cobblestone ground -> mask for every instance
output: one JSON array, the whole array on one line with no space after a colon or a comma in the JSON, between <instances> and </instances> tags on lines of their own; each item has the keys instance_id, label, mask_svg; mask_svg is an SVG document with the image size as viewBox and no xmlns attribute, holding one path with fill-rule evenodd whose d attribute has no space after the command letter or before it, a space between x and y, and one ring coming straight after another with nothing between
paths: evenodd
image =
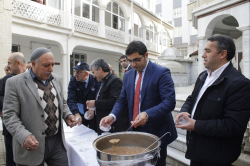
<instances>
[{"instance_id":1,"label":"cobblestone ground","mask_svg":"<svg viewBox=\"0 0 250 166\"><path fill-rule=\"evenodd\" d=\"M2 131L0 131L0 166L5 166L6 165L5 160L6 162L5 157L5 151L4 138L2 134Z\"/></svg>"}]
</instances>

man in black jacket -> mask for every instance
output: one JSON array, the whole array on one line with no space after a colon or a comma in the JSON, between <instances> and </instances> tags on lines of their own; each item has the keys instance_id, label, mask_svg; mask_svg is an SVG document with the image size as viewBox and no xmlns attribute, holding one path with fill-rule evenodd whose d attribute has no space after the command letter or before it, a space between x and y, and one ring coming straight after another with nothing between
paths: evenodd
<instances>
[{"instance_id":1,"label":"man in black jacket","mask_svg":"<svg viewBox=\"0 0 250 166\"><path fill-rule=\"evenodd\" d=\"M202 56L204 59L204 65L207 70L203 72L199 75L192 93L187 99L180 112L175 119L176 127L187 130L187 145L186 158L191 159L191 166L229 166L238 158L241 152L241 145L243 137L250 115L250 83L249 79L245 78L240 72L235 69L230 61L235 56L235 45L232 39L227 36L219 35L221 36L213 36L209 38L204 50L206 50ZM188 121L185 125L180 125L178 121L182 116Z\"/></svg>"},{"instance_id":2,"label":"man in black jacket","mask_svg":"<svg viewBox=\"0 0 250 166\"><path fill-rule=\"evenodd\" d=\"M122 83L121 79L115 76L110 73L109 65L103 60L105 59L98 59L94 61L93 61L91 65L91 70L94 76L100 84L100 87L97 93L95 100L93 100L87 101L87 107L90 108L96 107L95 113L96 115L96 125L99 126L100 120L104 117L108 115L111 111L116 101L119 97L122 87ZM118 123L114 124L111 129L110 132L117 132L122 131L121 126L121 125L118 120ZM97 127L97 133L100 135L103 131L98 128L100 127Z\"/></svg>"},{"instance_id":3,"label":"man in black jacket","mask_svg":"<svg viewBox=\"0 0 250 166\"><path fill-rule=\"evenodd\" d=\"M98 89L99 87L99 82L94 78L92 74L89 73L89 66L87 63L83 62L79 62L75 67L72 67L76 70L75 72L75 76L71 78L68 87L68 93L67 104L71 112L77 117L81 119L82 119L82 124L96 131L95 121L94 119L90 120L86 120L84 117L84 113L88 110L86 104L87 100L94 100Z\"/></svg>"},{"instance_id":4,"label":"man in black jacket","mask_svg":"<svg viewBox=\"0 0 250 166\"><path fill-rule=\"evenodd\" d=\"M16 53L11 54L8 59L8 63L7 68L10 70L10 74L6 75L3 79L2 81L2 85L0 91L0 106L1 110L2 110L4 102L4 98L6 83L7 79L11 77L22 73L25 72L26 68L26 66L24 56L23 54L19 52L14 52ZM3 125L3 132L5 145L6 151L6 166L15 166L16 164L13 159L12 139L12 135L9 133L4 124Z\"/></svg>"}]
</instances>

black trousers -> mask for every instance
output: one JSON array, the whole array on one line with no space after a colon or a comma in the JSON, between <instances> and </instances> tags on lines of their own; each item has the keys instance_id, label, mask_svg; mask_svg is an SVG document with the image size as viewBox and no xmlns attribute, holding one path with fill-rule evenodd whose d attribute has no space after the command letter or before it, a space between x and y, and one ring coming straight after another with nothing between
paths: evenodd
<instances>
[{"instance_id":1,"label":"black trousers","mask_svg":"<svg viewBox=\"0 0 250 166\"><path fill-rule=\"evenodd\" d=\"M6 151L6 166L16 166L16 162L15 164L13 155L12 142L12 135L10 134L6 134L8 135L4 135L4 139Z\"/></svg>"},{"instance_id":2,"label":"black trousers","mask_svg":"<svg viewBox=\"0 0 250 166\"><path fill-rule=\"evenodd\" d=\"M61 132L58 132L57 134L52 137L48 138L45 139L45 150L44 159L42 163L37 166L44 166L44 162L45 163L49 166L68 166L68 162L67 153L63 145L61 134ZM24 166L26 165L22 165L18 164L15 166Z\"/></svg>"},{"instance_id":3,"label":"black trousers","mask_svg":"<svg viewBox=\"0 0 250 166\"><path fill-rule=\"evenodd\" d=\"M231 164L215 164L198 161L192 160L191 159L190 166L231 166Z\"/></svg>"},{"instance_id":4,"label":"black trousers","mask_svg":"<svg viewBox=\"0 0 250 166\"><path fill-rule=\"evenodd\" d=\"M167 147L161 147L160 153L160 157L157 162L156 166L166 166L166 162L167 152Z\"/></svg>"}]
</instances>

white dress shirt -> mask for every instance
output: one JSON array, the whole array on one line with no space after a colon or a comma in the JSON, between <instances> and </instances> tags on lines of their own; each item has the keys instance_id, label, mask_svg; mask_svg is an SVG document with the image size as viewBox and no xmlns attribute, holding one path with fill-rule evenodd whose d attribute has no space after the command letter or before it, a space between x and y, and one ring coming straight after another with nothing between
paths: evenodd
<instances>
[{"instance_id":1,"label":"white dress shirt","mask_svg":"<svg viewBox=\"0 0 250 166\"><path fill-rule=\"evenodd\" d=\"M141 111L140 112L141 99L141 91L143 83L143 79L148 65L149 61L149 60L148 58L147 63L145 67L142 72L141 84L140 89L139 104L139 114ZM139 73L137 70L136 74L137 72L135 80L135 91L136 89L136 85L139 78ZM115 121L116 121L116 116L113 114L109 114L113 116Z\"/></svg>"},{"instance_id":2,"label":"white dress shirt","mask_svg":"<svg viewBox=\"0 0 250 166\"><path fill-rule=\"evenodd\" d=\"M194 106L191 114L191 118L193 118L197 105L200 99L208 87L212 85L215 81L216 80L217 80L222 73L229 64L231 62L228 62L222 66L218 69L213 72L210 71L212 70L207 70L208 75L203 86L202 87L197 98L196 102Z\"/></svg>"}]
</instances>

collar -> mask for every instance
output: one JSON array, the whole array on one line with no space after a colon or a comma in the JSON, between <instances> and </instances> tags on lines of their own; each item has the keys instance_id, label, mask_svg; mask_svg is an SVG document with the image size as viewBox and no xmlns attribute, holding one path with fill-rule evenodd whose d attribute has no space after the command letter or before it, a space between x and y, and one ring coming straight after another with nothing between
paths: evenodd
<instances>
[{"instance_id":1,"label":"collar","mask_svg":"<svg viewBox=\"0 0 250 166\"><path fill-rule=\"evenodd\" d=\"M29 69L31 70L29 70L31 75L34 81L34 79L36 79L40 81L43 81L36 76L34 74L32 71L32 68ZM52 74L48 80L44 80L46 81L50 81L53 80L54 76L53 78Z\"/></svg>"},{"instance_id":2,"label":"collar","mask_svg":"<svg viewBox=\"0 0 250 166\"><path fill-rule=\"evenodd\" d=\"M112 74L110 72L102 79L101 83L103 83L107 81Z\"/></svg>"},{"instance_id":3,"label":"collar","mask_svg":"<svg viewBox=\"0 0 250 166\"><path fill-rule=\"evenodd\" d=\"M128 70L128 69L130 66L130 64L128 64L127 68L124 70Z\"/></svg>"},{"instance_id":4,"label":"collar","mask_svg":"<svg viewBox=\"0 0 250 166\"><path fill-rule=\"evenodd\" d=\"M86 82L87 85L89 81L89 75L88 78L83 82Z\"/></svg>"},{"instance_id":5,"label":"collar","mask_svg":"<svg viewBox=\"0 0 250 166\"><path fill-rule=\"evenodd\" d=\"M213 72L210 72L212 71L207 69L208 76L210 76L211 73L211 76L218 77L220 76L225 69L230 63L230 61L228 61L228 62Z\"/></svg>"}]
</instances>

